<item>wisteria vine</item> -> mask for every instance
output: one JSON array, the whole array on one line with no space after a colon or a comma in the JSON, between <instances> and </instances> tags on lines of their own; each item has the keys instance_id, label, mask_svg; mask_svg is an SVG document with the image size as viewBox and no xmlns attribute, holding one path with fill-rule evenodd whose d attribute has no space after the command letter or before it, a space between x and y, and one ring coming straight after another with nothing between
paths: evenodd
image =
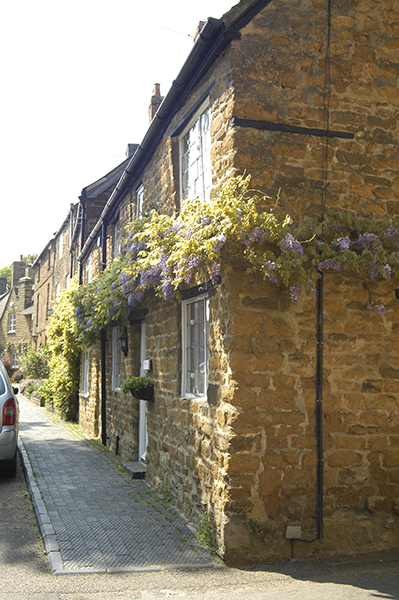
<instances>
[{"instance_id":1,"label":"wisteria vine","mask_svg":"<svg viewBox=\"0 0 399 600\"><path fill-rule=\"evenodd\" d=\"M152 211L148 218L133 221L130 225L123 252L97 280L79 291L76 297L76 315L82 343L89 343L98 333L100 329L128 314L130 310L141 307L149 290L168 301L177 299L181 288L209 279L215 280L221 273L240 263L267 281L288 290L292 302L297 302L302 291L314 295L315 283L323 271L335 271L359 275L372 281L396 278L399 271L399 227L397 223L360 218L350 213L327 211L322 223L316 218L307 218L295 223L288 214L279 220L265 198L249 190L250 177L239 177L230 180L219 190L214 199L206 203L198 201L187 203L178 214L170 216ZM385 305L371 301L368 308L382 314L386 313Z\"/></svg>"}]
</instances>

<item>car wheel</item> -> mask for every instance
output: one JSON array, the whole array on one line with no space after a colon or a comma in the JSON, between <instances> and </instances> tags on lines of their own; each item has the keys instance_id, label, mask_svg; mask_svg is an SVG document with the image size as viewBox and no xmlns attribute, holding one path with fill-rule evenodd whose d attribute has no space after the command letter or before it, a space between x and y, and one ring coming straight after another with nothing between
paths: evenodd
<instances>
[{"instance_id":1,"label":"car wheel","mask_svg":"<svg viewBox=\"0 0 399 600\"><path fill-rule=\"evenodd\" d=\"M0 472L1 472L5 475L10 477L14 477L16 476L17 466L17 449L12 459L5 461L1 461L0 464Z\"/></svg>"}]
</instances>

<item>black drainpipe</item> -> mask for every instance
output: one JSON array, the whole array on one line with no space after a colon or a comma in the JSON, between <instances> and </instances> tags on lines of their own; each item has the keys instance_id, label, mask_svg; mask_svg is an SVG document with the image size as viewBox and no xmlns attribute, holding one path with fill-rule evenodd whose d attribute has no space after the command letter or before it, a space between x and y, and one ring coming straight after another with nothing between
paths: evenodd
<instances>
[{"instance_id":1,"label":"black drainpipe","mask_svg":"<svg viewBox=\"0 0 399 600\"><path fill-rule=\"evenodd\" d=\"M323 414L322 410L323 390L323 273L320 273L320 278L317 282L316 300L317 302L317 330L316 334L317 338L316 357L316 430L317 452L317 493L316 516L316 539L323 539L323 433L322 420Z\"/></svg>"},{"instance_id":2,"label":"black drainpipe","mask_svg":"<svg viewBox=\"0 0 399 600\"><path fill-rule=\"evenodd\" d=\"M106 447L107 443L106 408L106 332L103 328L100 333L100 343L101 377L101 434L102 444ZM102 257L101 272L106 268L106 225L104 221L102 221L101 239L102 249Z\"/></svg>"}]
</instances>

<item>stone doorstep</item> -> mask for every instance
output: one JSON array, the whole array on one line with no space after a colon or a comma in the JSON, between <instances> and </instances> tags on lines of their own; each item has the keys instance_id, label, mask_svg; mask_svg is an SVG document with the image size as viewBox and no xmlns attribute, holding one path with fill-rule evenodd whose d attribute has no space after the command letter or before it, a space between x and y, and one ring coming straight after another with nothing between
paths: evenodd
<instances>
[{"instance_id":1,"label":"stone doorstep","mask_svg":"<svg viewBox=\"0 0 399 600\"><path fill-rule=\"evenodd\" d=\"M144 463L140 462L122 462L122 466L123 466L125 470L132 479L144 479L146 474L146 466Z\"/></svg>"}]
</instances>

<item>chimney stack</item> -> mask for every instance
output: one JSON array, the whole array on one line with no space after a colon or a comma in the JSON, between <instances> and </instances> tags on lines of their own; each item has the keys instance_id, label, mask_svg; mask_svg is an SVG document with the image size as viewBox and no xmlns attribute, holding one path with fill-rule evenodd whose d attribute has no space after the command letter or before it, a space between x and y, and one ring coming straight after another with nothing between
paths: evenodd
<instances>
[{"instance_id":1,"label":"chimney stack","mask_svg":"<svg viewBox=\"0 0 399 600\"><path fill-rule=\"evenodd\" d=\"M13 287L17 286L18 282L21 278L25 277L25 264L23 260L19 261L16 261L12 263L11 272L11 287ZM23 258L21 255L21 259Z\"/></svg>"},{"instance_id":2,"label":"chimney stack","mask_svg":"<svg viewBox=\"0 0 399 600\"><path fill-rule=\"evenodd\" d=\"M154 84L154 89L153 94L151 98L149 109L149 122L151 123L164 97L162 95L161 97L160 86L159 82Z\"/></svg>"}]
</instances>

